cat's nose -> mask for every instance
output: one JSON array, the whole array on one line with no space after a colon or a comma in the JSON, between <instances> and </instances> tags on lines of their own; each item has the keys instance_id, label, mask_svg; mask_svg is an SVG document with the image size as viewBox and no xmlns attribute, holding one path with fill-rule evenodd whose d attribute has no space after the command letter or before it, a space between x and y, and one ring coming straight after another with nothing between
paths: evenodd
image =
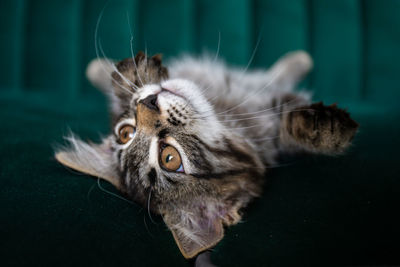
<instances>
[{"instance_id":1,"label":"cat's nose","mask_svg":"<svg viewBox=\"0 0 400 267\"><path fill-rule=\"evenodd\" d=\"M139 101L139 103L143 104L144 105L148 108L154 110L159 111L159 109L157 105L157 94L153 94L146 97L146 98Z\"/></svg>"}]
</instances>

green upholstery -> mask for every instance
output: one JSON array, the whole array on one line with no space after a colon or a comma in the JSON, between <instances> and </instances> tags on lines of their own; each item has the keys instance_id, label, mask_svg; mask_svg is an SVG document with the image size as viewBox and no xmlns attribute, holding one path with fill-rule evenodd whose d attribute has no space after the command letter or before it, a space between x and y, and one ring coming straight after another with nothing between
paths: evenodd
<instances>
[{"instance_id":1,"label":"green upholstery","mask_svg":"<svg viewBox=\"0 0 400 267\"><path fill-rule=\"evenodd\" d=\"M315 58L315 70L302 85L315 93L315 100L338 103L349 110L362 125L352 147L344 157L303 156L285 161L280 168L273 168L268 175L264 196L252 204L246 212L242 223L226 230L226 236L212 254L213 263L223 266L396 265L400 264L399 174L400 124L400 107L397 103L400 96L399 54L400 40L400 0L334 0L219 0L153 0L149 1L121 0L1 0L0 5L0 243L1 265L54 266L190 266L191 262L184 260L161 219L153 215L151 220L145 209L107 193L101 189L117 193L109 184L78 174L59 165L53 158L53 145L63 143L62 138L71 129L85 139L99 140L99 134L109 133L106 99L88 84L84 76L85 65L95 56L94 31L101 10L105 7L99 30L99 39L106 55L113 58L123 58L131 55L129 43L132 31L134 38L133 47L135 51L147 49L148 53L163 52L166 59L185 52L200 53L205 50L215 55L220 32L219 57L235 65L246 66L259 39L260 41L250 68L267 67L285 52L298 49L308 50Z\"/></svg>"}]
</instances>

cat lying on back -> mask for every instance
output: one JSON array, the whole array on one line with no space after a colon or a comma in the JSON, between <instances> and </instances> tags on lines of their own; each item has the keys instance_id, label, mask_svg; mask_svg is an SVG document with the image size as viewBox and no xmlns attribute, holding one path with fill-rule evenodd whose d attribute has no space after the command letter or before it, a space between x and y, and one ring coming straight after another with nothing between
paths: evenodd
<instances>
[{"instance_id":1,"label":"cat lying on back","mask_svg":"<svg viewBox=\"0 0 400 267\"><path fill-rule=\"evenodd\" d=\"M349 114L335 105L326 106L321 103L311 103L309 95L296 93L292 90L312 67L312 61L306 52L294 52L286 55L267 71L254 71L244 72L226 67L221 63L205 59L184 58L171 64L167 67L163 66L159 55L148 58L142 53L138 53L135 58L128 58L114 65L107 60L94 60L88 67L87 74L90 81L109 95L111 103L112 133L100 144L86 143L74 137L69 138L71 146L56 152L56 159L63 164L84 173L102 178L110 182L128 197L161 215L173 235L178 246L184 257L191 258L218 243L224 235L224 226L234 225L241 220L240 210L261 193L266 171L276 163L277 155L282 152L307 152L331 155L343 153L350 143L359 125L350 118Z\"/></svg>"}]
</instances>

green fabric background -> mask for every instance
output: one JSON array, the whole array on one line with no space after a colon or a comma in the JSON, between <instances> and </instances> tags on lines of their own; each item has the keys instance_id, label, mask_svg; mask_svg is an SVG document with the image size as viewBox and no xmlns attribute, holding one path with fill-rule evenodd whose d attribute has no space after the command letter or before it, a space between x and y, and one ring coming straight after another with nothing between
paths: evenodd
<instances>
[{"instance_id":1,"label":"green fabric background","mask_svg":"<svg viewBox=\"0 0 400 267\"><path fill-rule=\"evenodd\" d=\"M397 103L400 96L400 0L251 0L170 0L133 1L123 0L1 0L0 7L0 265L53 266L190 266L191 262L185 261L160 218L153 215L154 224L144 209L102 191L96 180L64 168L53 160L53 145L63 142L61 137L71 129L85 139L99 140L99 135L109 133L107 105L103 96L89 85L84 76L85 65L95 56L94 33L96 22L102 9L106 5L99 29L99 39L108 57L121 58L130 56L130 37L133 32L135 51L147 49L148 53L162 52L167 58L188 52L197 54L206 51L215 54L220 33L220 58L239 66L247 66L257 42L261 39L250 68L267 67L286 51L304 48L314 56L315 70L302 85L315 93L314 99L335 102L348 109L362 126L348 154L341 157L304 156L287 160L268 174L264 195L249 207L242 223L227 230L225 239L215 248L211 259L220 266L400 265L400 221L399 217L400 169L399 159L400 107ZM102 188L117 193L108 183L100 182Z\"/></svg>"}]
</instances>

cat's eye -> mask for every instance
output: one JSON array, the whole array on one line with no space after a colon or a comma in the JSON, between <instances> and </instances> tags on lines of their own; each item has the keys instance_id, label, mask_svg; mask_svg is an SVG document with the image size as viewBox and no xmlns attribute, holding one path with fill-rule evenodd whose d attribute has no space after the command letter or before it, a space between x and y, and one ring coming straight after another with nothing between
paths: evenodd
<instances>
[{"instance_id":1,"label":"cat's eye","mask_svg":"<svg viewBox=\"0 0 400 267\"><path fill-rule=\"evenodd\" d=\"M131 125L124 125L122 126L121 126L118 133L119 135L119 142L123 144L125 144L129 142L134 136L135 134L135 127L134 127Z\"/></svg>"},{"instance_id":2,"label":"cat's eye","mask_svg":"<svg viewBox=\"0 0 400 267\"><path fill-rule=\"evenodd\" d=\"M184 171L181 158L179 153L173 146L167 145L162 145L160 153L160 163L162 167L169 171L180 172L184 172Z\"/></svg>"}]
</instances>

